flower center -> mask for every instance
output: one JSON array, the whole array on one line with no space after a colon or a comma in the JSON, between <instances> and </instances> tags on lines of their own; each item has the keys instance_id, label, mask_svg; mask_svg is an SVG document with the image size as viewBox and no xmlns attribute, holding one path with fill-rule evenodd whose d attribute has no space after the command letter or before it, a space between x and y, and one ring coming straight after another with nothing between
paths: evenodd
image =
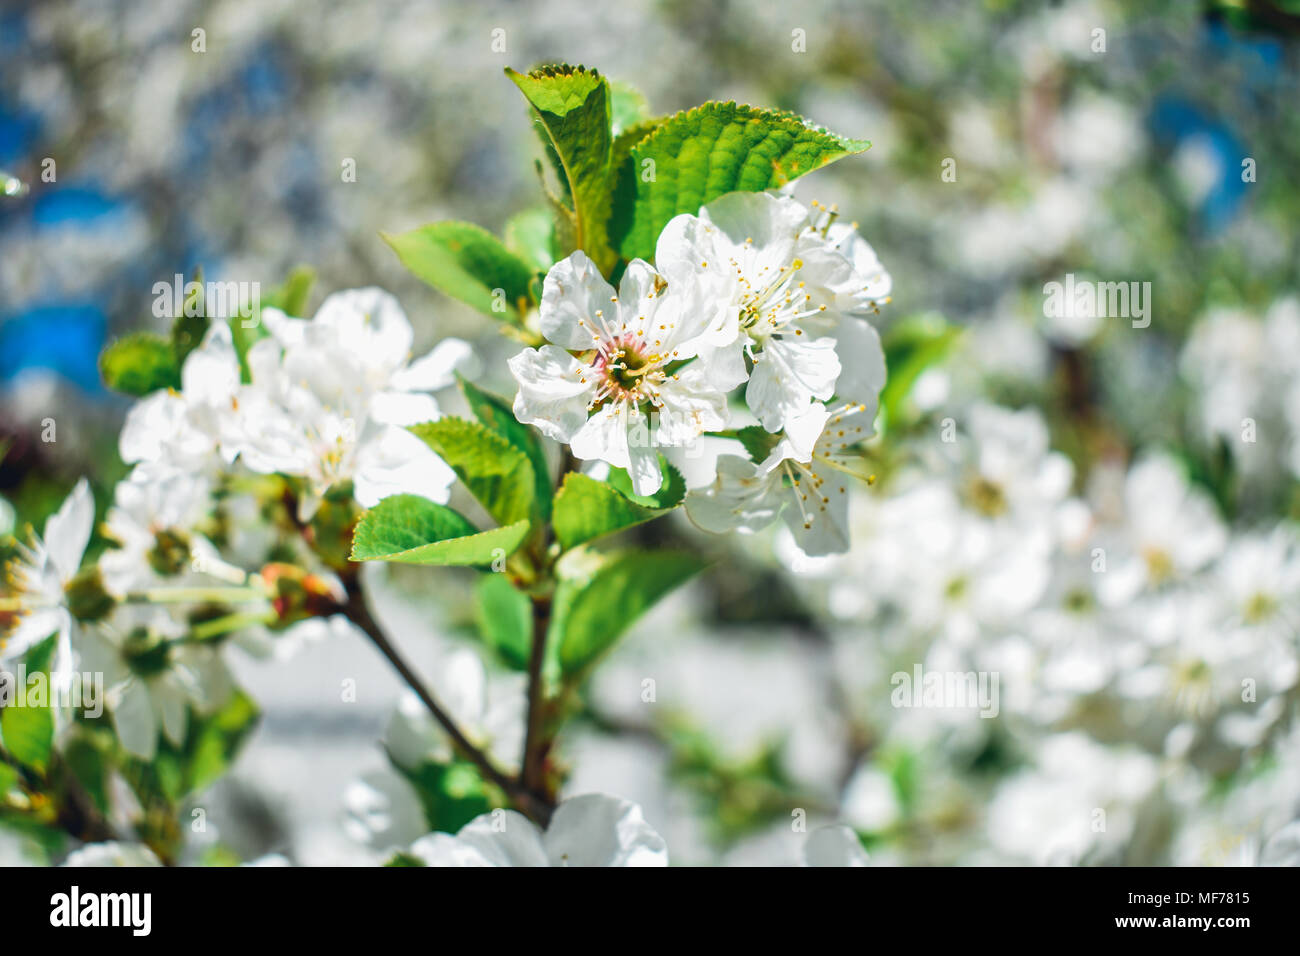
<instances>
[{"instance_id":1,"label":"flower center","mask_svg":"<svg viewBox=\"0 0 1300 956\"><path fill-rule=\"evenodd\" d=\"M655 399L657 387L665 378L663 367L666 356L643 352L636 343L615 340L601 349L594 358L593 365L602 379L591 407L596 409L607 401L628 402L637 405Z\"/></svg>"},{"instance_id":2,"label":"flower center","mask_svg":"<svg viewBox=\"0 0 1300 956\"><path fill-rule=\"evenodd\" d=\"M136 629L129 634L124 641L121 650L123 658L133 674L146 679L162 673L171 666L172 654L172 645L168 640L145 629Z\"/></svg>"},{"instance_id":3,"label":"flower center","mask_svg":"<svg viewBox=\"0 0 1300 956\"><path fill-rule=\"evenodd\" d=\"M1248 624L1258 624L1271 618L1278 611L1278 601L1271 595L1264 592L1257 592L1250 598L1245 607L1244 618Z\"/></svg>"}]
</instances>

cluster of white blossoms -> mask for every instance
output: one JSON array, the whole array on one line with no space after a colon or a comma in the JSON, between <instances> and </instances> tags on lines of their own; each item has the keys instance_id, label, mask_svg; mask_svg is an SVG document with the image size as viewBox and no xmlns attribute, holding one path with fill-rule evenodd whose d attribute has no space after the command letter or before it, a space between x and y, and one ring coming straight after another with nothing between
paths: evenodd
<instances>
[{"instance_id":1,"label":"cluster of white blossoms","mask_svg":"<svg viewBox=\"0 0 1300 956\"><path fill-rule=\"evenodd\" d=\"M160 391L141 401L129 414L121 438L121 455L146 476L176 468L198 476L237 462L250 472L288 475L302 480L299 519L308 521L329 489L351 481L358 503L366 507L391 494L407 491L445 503L455 473L404 426L438 419L439 407L430 392L452 385L455 366L470 354L468 343L449 337L423 357L411 360L413 329L397 301L381 289L367 288L329 295L311 320L291 317L276 309L264 309L260 317L267 333L247 351L248 383L244 382L229 326L217 321L183 364L181 391Z\"/></svg>"},{"instance_id":2,"label":"cluster of white blossoms","mask_svg":"<svg viewBox=\"0 0 1300 956\"><path fill-rule=\"evenodd\" d=\"M330 295L309 321L267 308L261 315L266 334L247 351L248 376L243 375L229 324L216 320L181 365L181 388L157 390L130 408L119 441L120 455L133 469L117 486L102 530L113 544L91 568L80 567L93 530L94 502L84 479L8 569L10 589L20 603L0 652L0 660L14 660L51 634L58 634L51 669L56 686L69 686L76 671L104 673L108 707L125 748L144 759L154 757L160 733L177 746L185 739L189 711L208 712L226 701L233 685L217 648L186 637L183 613L203 601L207 589L245 585L271 558L278 532L261 514L257 494L242 489L251 475L278 474L292 479L298 491L297 519L308 522L332 487L350 487L362 507L402 491L445 502L456 474L404 426L438 418L440 409L430 392L452 384L454 367L468 355L467 343L446 338L430 353L411 361L413 330L393 297L373 287ZM323 578L329 578L299 542L294 553ZM106 610L76 606L100 600Z\"/></svg>"},{"instance_id":3,"label":"cluster of white blossoms","mask_svg":"<svg viewBox=\"0 0 1300 956\"><path fill-rule=\"evenodd\" d=\"M928 746L953 756L997 739L1026 765L975 802L991 802L984 825L993 859L1044 862L1118 861L1137 825L1139 810L1177 815L1196 807L1217 775L1248 764L1263 750L1295 744L1287 729L1300 681L1300 529L1286 522L1262 529L1231 529L1207 491L1190 481L1183 463L1158 451L1143 452L1127 465L1096 463L1079 493L1070 460L1051 448L1046 422L1038 412L976 402L955 413L963 426L954 441L922 437L916 463L857 502L849 555L811 560L790 535L775 542L800 587L815 590L830 614L837 679L855 721L902 747ZM899 704L897 674L915 680L917 667L942 679L967 675L997 681L988 700L969 695L915 706L910 693ZM1259 849L1289 821L1281 806L1300 797L1300 786L1284 781L1290 796L1252 824ZM1213 862L1217 851L1186 840L1178 851L1185 862ZM856 788L866 763L845 791L845 818L852 820ZM1098 807L1109 815L1105 830L1090 815Z\"/></svg>"},{"instance_id":4,"label":"cluster of white blossoms","mask_svg":"<svg viewBox=\"0 0 1300 956\"><path fill-rule=\"evenodd\" d=\"M1216 308L1195 322L1182 353L1182 374L1195 391L1196 400L1193 406L1195 422L1207 442L1221 442L1250 482L1276 480L1279 475L1300 476L1300 300L1290 296L1274 302L1261 318L1241 309Z\"/></svg>"},{"instance_id":5,"label":"cluster of white blossoms","mask_svg":"<svg viewBox=\"0 0 1300 956\"><path fill-rule=\"evenodd\" d=\"M846 488L839 475L855 472L840 461L844 449L870 436L885 369L879 337L868 320L888 297L891 281L868 244L847 224L835 223L833 213L808 209L790 197L761 193L733 193L669 222L657 241L654 267L639 259L628 265L616 293L585 255L578 251L550 269L545 280L538 324L547 344L522 351L509 362L519 387L514 406L516 417L570 447L575 457L627 469L636 494L653 495L661 486L660 450L690 448L704 435L725 431L735 424L727 393L743 385L744 425L756 420L773 439L764 461L728 456L719 461L715 483L692 496L689 513L705 531L756 530L784 511L812 554L846 549Z\"/></svg>"}]
</instances>

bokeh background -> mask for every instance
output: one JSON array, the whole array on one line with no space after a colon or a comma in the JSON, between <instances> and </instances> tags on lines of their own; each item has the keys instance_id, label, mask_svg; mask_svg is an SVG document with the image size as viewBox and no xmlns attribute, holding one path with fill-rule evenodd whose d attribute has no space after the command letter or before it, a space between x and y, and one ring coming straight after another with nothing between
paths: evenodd
<instances>
[{"instance_id":1,"label":"bokeh background","mask_svg":"<svg viewBox=\"0 0 1300 956\"><path fill-rule=\"evenodd\" d=\"M873 148L800 182L796 195L835 204L873 245L895 280L880 326L934 347L900 394L874 463L882 480L859 504L860 543L846 560L807 561L777 532L730 552L680 523L658 533L718 551L720 569L643 621L589 692L589 712L565 737L571 792L600 789L639 801L678 863L796 863L802 841L790 813L853 825L878 863L1255 863L1300 809L1300 739L1294 734L1297 573L1290 520L1298 515L1300 368L1300 191L1300 6L1273 2L721 2L420 2L6 0L0 7L0 168L16 179L0 210L0 535L45 520L80 475L90 475L102 508L123 473L115 438L127 401L102 387L95 360L105 342L134 329L166 330L151 314L153 284L184 272L275 286L298 264L317 270L313 306L329 291L376 283L398 295L417 330L417 351L450 333L476 342L480 380L505 392L504 343L469 310L411 278L377 235L448 217L494 228L538 198L535 137L505 66L582 62L641 89L657 114L720 98L790 109ZM381 749L401 689L371 649L344 628L283 658L231 660L265 716L234 771L201 799L214 825L205 839L248 859L275 852L296 863L371 862L429 828ZM892 707L890 674L916 665L1001 674L1001 716ZM1095 316L1045 318L1043 285L1065 276L1152 283L1151 327ZM405 607L403 646L429 666L464 629L463 594L395 576L385 582ZM1093 544L1105 540L1115 560L1146 555L1140 591L1116 600L1088 576ZM1175 565L1177 581L1155 580L1154 541L1176 558L1211 526L1223 540ZM1009 497L1000 510L967 496L973 474ZM1209 594L1247 607L1171 620ZM353 707L336 705L341 673L364 689ZM1156 455L1168 468L1142 486L1132 469ZM1241 679L1258 681L1256 701L1237 700ZM953 448L938 437L950 418L962 436ZM640 697L645 676L659 689L653 706ZM57 420L57 441L41 441L44 419Z\"/></svg>"}]
</instances>

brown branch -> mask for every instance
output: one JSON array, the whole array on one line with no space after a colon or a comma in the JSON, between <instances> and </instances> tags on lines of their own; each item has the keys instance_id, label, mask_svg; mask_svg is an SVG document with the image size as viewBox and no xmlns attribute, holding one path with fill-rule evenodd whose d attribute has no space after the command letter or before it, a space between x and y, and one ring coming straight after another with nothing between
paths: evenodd
<instances>
[{"instance_id":1,"label":"brown branch","mask_svg":"<svg viewBox=\"0 0 1300 956\"><path fill-rule=\"evenodd\" d=\"M543 793L547 791L545 779L545 756L550 747L543 734L545 718L543 672L546 643L551 614L551 598L546 595L533 595L532 600L533 634L528 671L528 706L526 731L522 762L522 781L527 788Z\"/></svg>"},{"instance_id":2,"label":"brown branch","mask_svg":"<svg viewBox=\"0 0 1300 956\"><path fill-rule=\"evenodd\" d=\"M544 826L549 820L553 807L548 799L532 791L524 781L508 776L499 769L485 752L469 740L450 715L435 698L418 675L389 640L371 614L354 579L348 587L348 602L339 608L356 626L360 628L419 698L450 739L456 752L474 764L484 777L503 791L519 809Z\"/></svg>"}]
</instances>

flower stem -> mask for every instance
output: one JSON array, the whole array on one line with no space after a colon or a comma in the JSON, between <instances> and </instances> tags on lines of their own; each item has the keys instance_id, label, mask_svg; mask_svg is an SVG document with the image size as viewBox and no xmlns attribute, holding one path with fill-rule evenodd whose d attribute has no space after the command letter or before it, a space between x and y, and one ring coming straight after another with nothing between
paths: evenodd
<instances>
[{"instance_id":1,"label":"flower stem","mask_svg":"<svg viewBox=\"0 0 1300 956\"><path fill-rule=\"evenodd\" d=\"M348 588L348 603L340 608L347 618L363 631L421 701L451 740L454 748L460 755L472 762L484 777L503 791L520 809L545 827L554 808L549 799L531 790L522 780L508 776L500 770L485 752L470 741L454 720L435 698L409 664L388 639L366 606L360 589L354 584Z\"/></svg>"},{"instance_id":2,"label":"flower stem","mask_svg":"<svg viewBox=\"0 0 1300 956\"><path fill-rule=\"evenodd\" d=\"M547 635L549 628L551 612L551 599L549 595L533 595L532 603L533 635L528 671L527 708L527 721L522 762L522 779L526 787L543 792L547 790L545 779L545 758L550 744L543 736L544 712L544 694L543 669Z\"/></svg>"},{"instance_id":3,"label":"flower stem","mask_svg":"<svg viewBox=\"0 0 1300 956\"><path fill-rule=\"evenodd\" d=\"M264 612L239 612L194 624L190 629L191 636L199 642L247 627L262 624L271 624L277 620L278 616L273 610Z\"/></svg>"},{"instance_id":4,"label":"flower stem","mask_svg":"<svg viewBox=\"0 0 1300 956\"><path fill-rule=\"evenodd\" d=\"M124 603L140 604L185 603L231 603L265 601L269 598L265 589L253 586L229 586L223 587L171 588L159 588L125 594Z\"/></svg>"}]
</instances>

